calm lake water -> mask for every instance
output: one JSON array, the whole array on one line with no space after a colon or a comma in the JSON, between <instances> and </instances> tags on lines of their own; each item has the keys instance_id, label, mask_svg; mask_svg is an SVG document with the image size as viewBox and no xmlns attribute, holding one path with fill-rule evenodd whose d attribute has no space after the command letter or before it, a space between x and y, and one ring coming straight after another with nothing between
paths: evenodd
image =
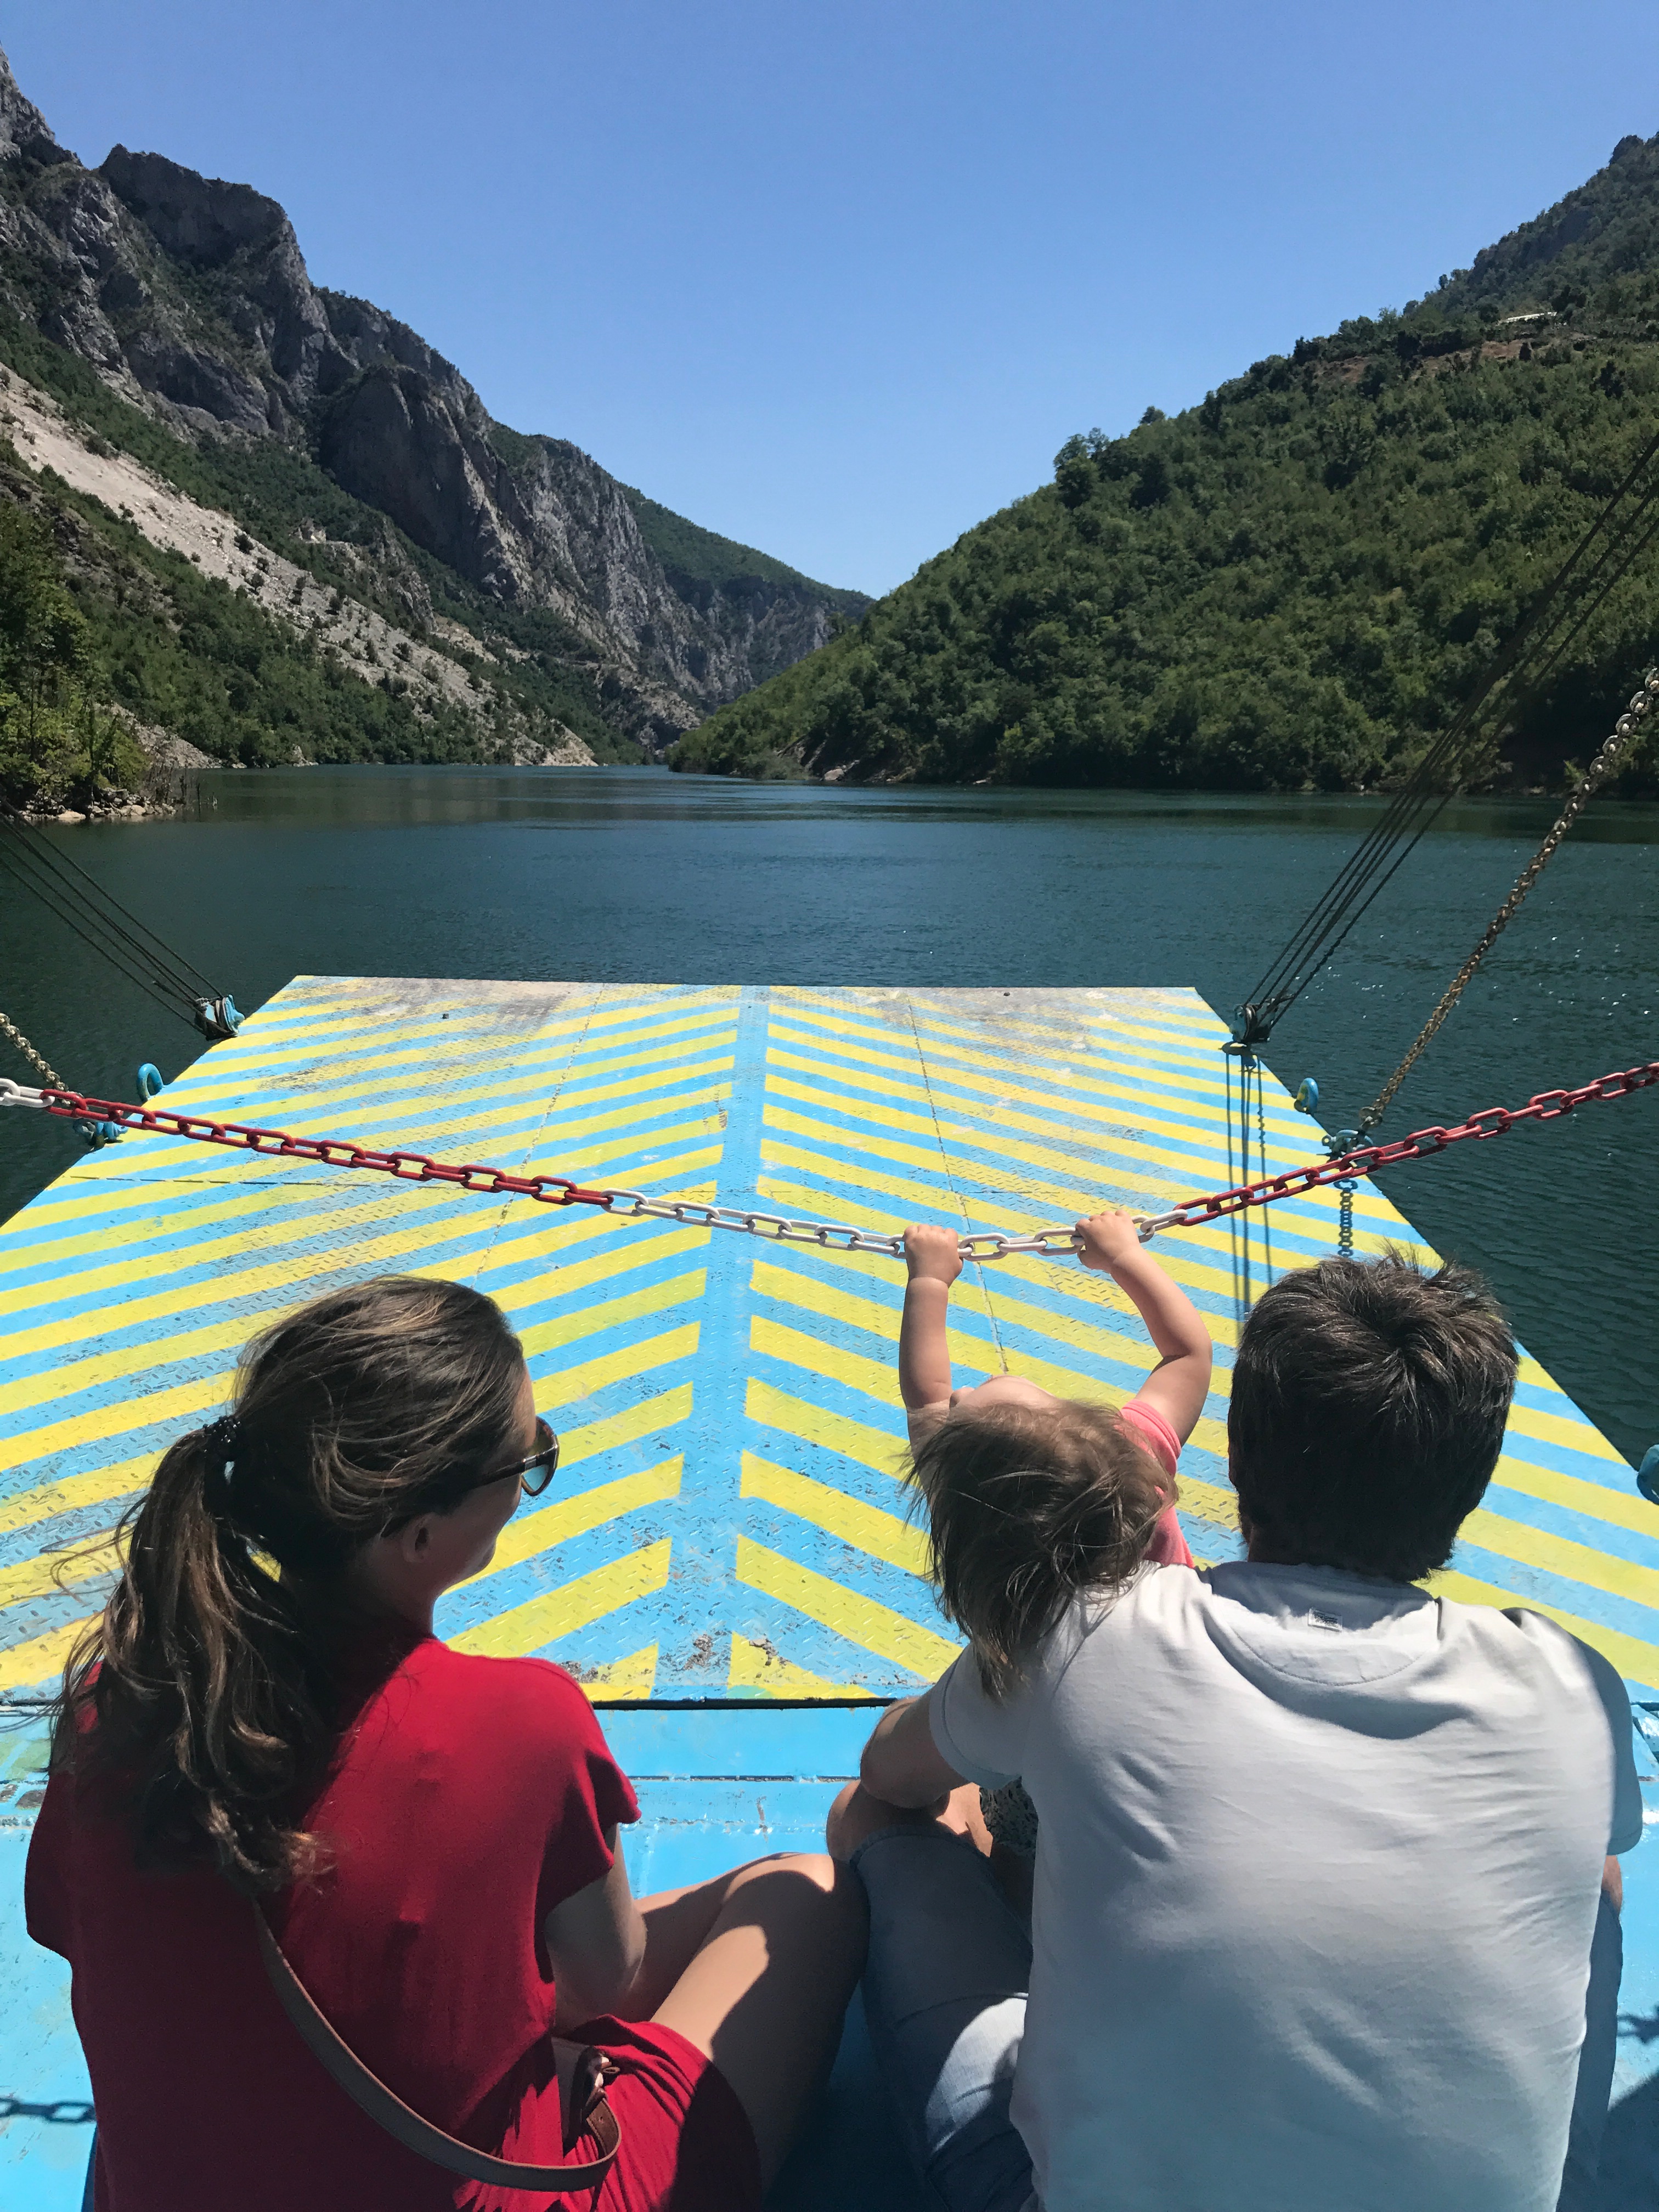
<instances>
[{"instance_id":1,"label":"calm lake water","mask_svg":"<svg viewBox=\"0 0 1659 2212\"><path fill-rule=\"evenodd\" d=\"M204 775L200 813L189 819L56 830L64 849L251 1011L296 972L597 980L975 986L1190 984L1224 1012L1247 993L1378 811L1382 801L750 786L655 771L357 769ZM1659 1436L1659 1089L1394 1172L1386 1188L1425 1237L1491 1275L1528 1346L1633 1459ZM1659 1054L1659 805L1598 803L1556 859L1389 1116L1385 1136L1571 1084ZM1285 1081L1317 1075L1328 1127L1351 1121L1376 1093L1548 825L1548 801L1474 801L1450 807L1325 973L1286 1018L1265 1056ZM0 1005L78 1087L130 1097L141 1059L173 1076L203 1048L193 1030L137 994L28 899L0 908ZM15 1113L0 1121L0 1216L79 1156L69 1127ZM0 1073L27 1073L2 1041Z\"/></svg>"}]
</instances>

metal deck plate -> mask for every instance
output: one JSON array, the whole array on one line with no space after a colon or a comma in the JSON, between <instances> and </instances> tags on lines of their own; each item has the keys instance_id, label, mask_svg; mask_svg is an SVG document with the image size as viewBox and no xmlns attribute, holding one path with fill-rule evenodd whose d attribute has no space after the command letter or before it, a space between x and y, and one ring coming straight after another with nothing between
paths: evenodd
<instances>
[{"instance_id":1,"label":"metal deck plate","mask_svg":"<svg viewBox=\"0 0 1659 2212\"><path fill-rule=\"evenodd\" d=\"M922 1542L907 1518L895 1355L904 1272L897 1264L657 1221L632 1222L134 1134L78 1164L0 1231L0 1687L46 1680L108 1585L108 1530L169 1439L224 1405L238 1348L275 1316L331 1285L392 1269L458 1278L490 1292L512 1315L566 1455L552 1494L520 1510L488 1572L445 1601L440 1632L476 1651L545 1653L571 1666L597 1699L891 1696L933 1676L956 1648L922 1579ZM1024 1231L1113 1201L1146 1211L1232 1180L1223 1107L1222 1024L1193 991L805 990L299 978L166 1091L165 1103L198 1114L891 1230L911 1218ZM1538 1606L1608 1654L1642 1698L1659 1698L1659 1516L1635 1492L1627 1464L1539 1366L1527 1362L1498 1479L1439 1586L1461 1599ZM1115 1286L1074 1265L1024 1257L969 1269L952 1304L958 1380L1008 1369L1066 1394L1118 1401L1135 1390L1153 1358L1140 1323ZM1337 1197L1329 1188L1233 1224L1164 1235L1155 1249L1204 1310L1218 1349L1215 1394L1182 1462L1182 1516L1195 1553L1212 1560L1239 1550L1224 1462L1228 1372L1243 1302L1271 1275L1334 1249ZM1315 1132L1270 1079L1264 1137L1271 1168L1315 1156ZM1368 1184L1357 1197L1358 1248L1413 1238L1403 1217Z\"/></svg>"}]
</instances>

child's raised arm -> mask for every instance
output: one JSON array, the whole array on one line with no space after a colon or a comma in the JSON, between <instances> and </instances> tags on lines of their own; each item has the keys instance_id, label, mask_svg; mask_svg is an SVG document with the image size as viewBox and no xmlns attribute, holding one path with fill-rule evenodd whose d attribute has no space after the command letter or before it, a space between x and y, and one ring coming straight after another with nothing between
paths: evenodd
<instances>
[{"instance_id":1,"label":"child's raised arm","mask_svg":"<svg viewBox=\"0 0 1659 2212\"><path fill-rule=\"evenodd\" d=\"M946 1328L950 1287L962 1273L958 1235L953 1231L928 1224L908 1227L903 1238L908 1275L902 1321L898 1358L901 1394L908 1413L910 1437L914 1443L949 1411L952 1384Z\"/></svg>"},{"instance_id":2,"label":"child's raised arm","mask_svg":"<svg viewBox=\"0 0 1659 2212\"><path fill-rule=\"evenodd\" d=\"M1160 1413L1183 1444L1197 1422L1208 1394L1212 1346L1197 1309L1140 1243L1132 1218L1125 1212L1105 1212L1076 1224L1083 1266L1109 1273L1136 1306L1161 1357L1159 1364L1136 1396Z\"/></svg>"}]
</instances>

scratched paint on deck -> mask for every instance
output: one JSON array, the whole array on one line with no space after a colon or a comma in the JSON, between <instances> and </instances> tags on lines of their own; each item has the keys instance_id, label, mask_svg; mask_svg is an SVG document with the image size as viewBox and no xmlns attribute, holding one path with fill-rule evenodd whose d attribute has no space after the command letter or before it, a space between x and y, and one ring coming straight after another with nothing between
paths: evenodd
<instances>
[{"instance_id":1,"label":"scratched paint on deck","mask_svg":"<svg viewBox=\"0 0 1659 2212\"><path fill-rule=\"evenodd\" d=\"M546 1653L578 1669L595 1699L894 1695L932 1676L956 1647L929 1595L906 1497L895 1356L904 1273L895 1263L653 1220L635 1223L134 1135L77 1164L0 1230L0 1687L46 1680L108 1585L111 1528L169 1440L224 1405L240 1346L279 1313L330 1286L394 1269L466 1280L501 1300L523 1336L543 1408L565 1438L560 1480L509 1526L490 1571L445 1601L441 1632L476 1651ZM1146 1211L1231 1181L1219 1020L1191 990L923 991L478 983L300 977L167 1091L166 1103L194 1112L461 1158L891 1230L911 1218L1024 1231L1113 1201ZM1608 1654L1642 1698L1659 1692L1659 1518L1634 1491L1627 1464L1537 1364L1528 1362L1497 1480L1438 1587L1474 1601L1538 1606ZM952 1306L957 1379L1014 1370L1061 1392L1118 1402L1138 1387L1154 1355L1122 1294L1074 1265L1024 1257L968 1270ZM1328 1188L1237 1224L1165 1235L1155 1249L1204 1310L1218 1347L1215 1391L1182 1463L1182 1520L1200 1558L1238 1555L1224 1452L1228 1382L1242 1299L1278 1273L1335 1249L1338 1198ZM1316 1156L1316 1132L1269 1077L1263 1133L1270 1170ZM1413 1239L1408 1224L1373 1187L1356 1192L1357 1249Z\"/></svg>"}]
</instances>

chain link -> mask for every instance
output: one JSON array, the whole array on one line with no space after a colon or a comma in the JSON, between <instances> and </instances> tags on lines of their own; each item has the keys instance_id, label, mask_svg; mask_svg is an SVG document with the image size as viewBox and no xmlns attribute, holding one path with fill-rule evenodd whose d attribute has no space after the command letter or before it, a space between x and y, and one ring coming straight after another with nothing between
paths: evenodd
<instances>
[{"instance_id":1,"label":"chain link","mask_svg":"<svg viewBox=\"0 0 1659 2212\"><path fill-rule=\"evenodd\" d=\"M1590 797L1616 765L1627 745L1639 734L1644 720L1659 703L1659 670L1651 670L1571 796L1565 808L1427 1021L1423 1030L1358 1126L1363 1136L1376 1126L1411 1071L1455 1006L1484 958L1519 908Z\"/></svg>"},{"instance_id":2,"label":"chain link","mask_svg":"<svg viewBox=\"0 0 1659 2212\"><path fill-rule=\"evenodd\" d=\"M1167 1213L1138 1224L1143 1241L1163 1229L1192 1226L1353 1176L1368 1176L1382 1167L1437 1154L1459 1140L1489 1140L1523 1121L1558 1120L1582 1104L1623 1096L1659 1084L1659 1059L1601 1078L1572 1091L1559 1090L1537 1094L1521 1109L1485 1109L1453 1127L1432 1126L1388 1144L1360 1146L1331 1158L1184 1203Z\"/></svg>"},{"instance_id":3,"label":"chain link","mask_svg":"<svg viewBox=\"0 0 1659 2212\"><path fill-rule=\"evenodd\" d=\"M490 1166L446 1163L404 1151L383 1152L346 1140L307 1138L247 1125L225 1124L159 1108L88 1098L56 1084L40 1090L0 1078L0 1108L9 1105L280 1158L386 1173L401 1180L454 1186L475 1194L523 1196L544 1204L592 1206L624 1218L651 1218L842 1251L902 1258L903 1235L872 1233L844 1223L808 1220L686 1199L655 1199L637 1191L587 1187L558 1176L521 1176ZM1559 1119L1583 1103L1617 1097L1659 1084L1659 1059L1600 1078L1576 1090L1542 1091L1519 1109L1485 1109L1453 1127L1431 1127L1386 1145L1364 1145L1327 1159L1187 1201L1160 1216L1134 1218L1142 1243L1163 1230L1197 1225L1406 1161L1435 1155L1457 1141L1500 1137L1519 1122ZM1073 1229L1049 1226L1021 1235L981 1231L958 1239L963 1261L993 1262L1023 1254L1061 1260L1075 1254L1080 1242Z\"/></svg>"},{"instance_id":4,"label":"chain link","mask_svg":"<svg viewBox=\"0 0 1659 2212\"><path fill-rule=\"evenodd\" d=\"M46 1079L47 1084L55 1088L62 1088L62 1080L29 1041L3 1013L0 1012L0 1030Z\"/></svg>"}]
</instances>

